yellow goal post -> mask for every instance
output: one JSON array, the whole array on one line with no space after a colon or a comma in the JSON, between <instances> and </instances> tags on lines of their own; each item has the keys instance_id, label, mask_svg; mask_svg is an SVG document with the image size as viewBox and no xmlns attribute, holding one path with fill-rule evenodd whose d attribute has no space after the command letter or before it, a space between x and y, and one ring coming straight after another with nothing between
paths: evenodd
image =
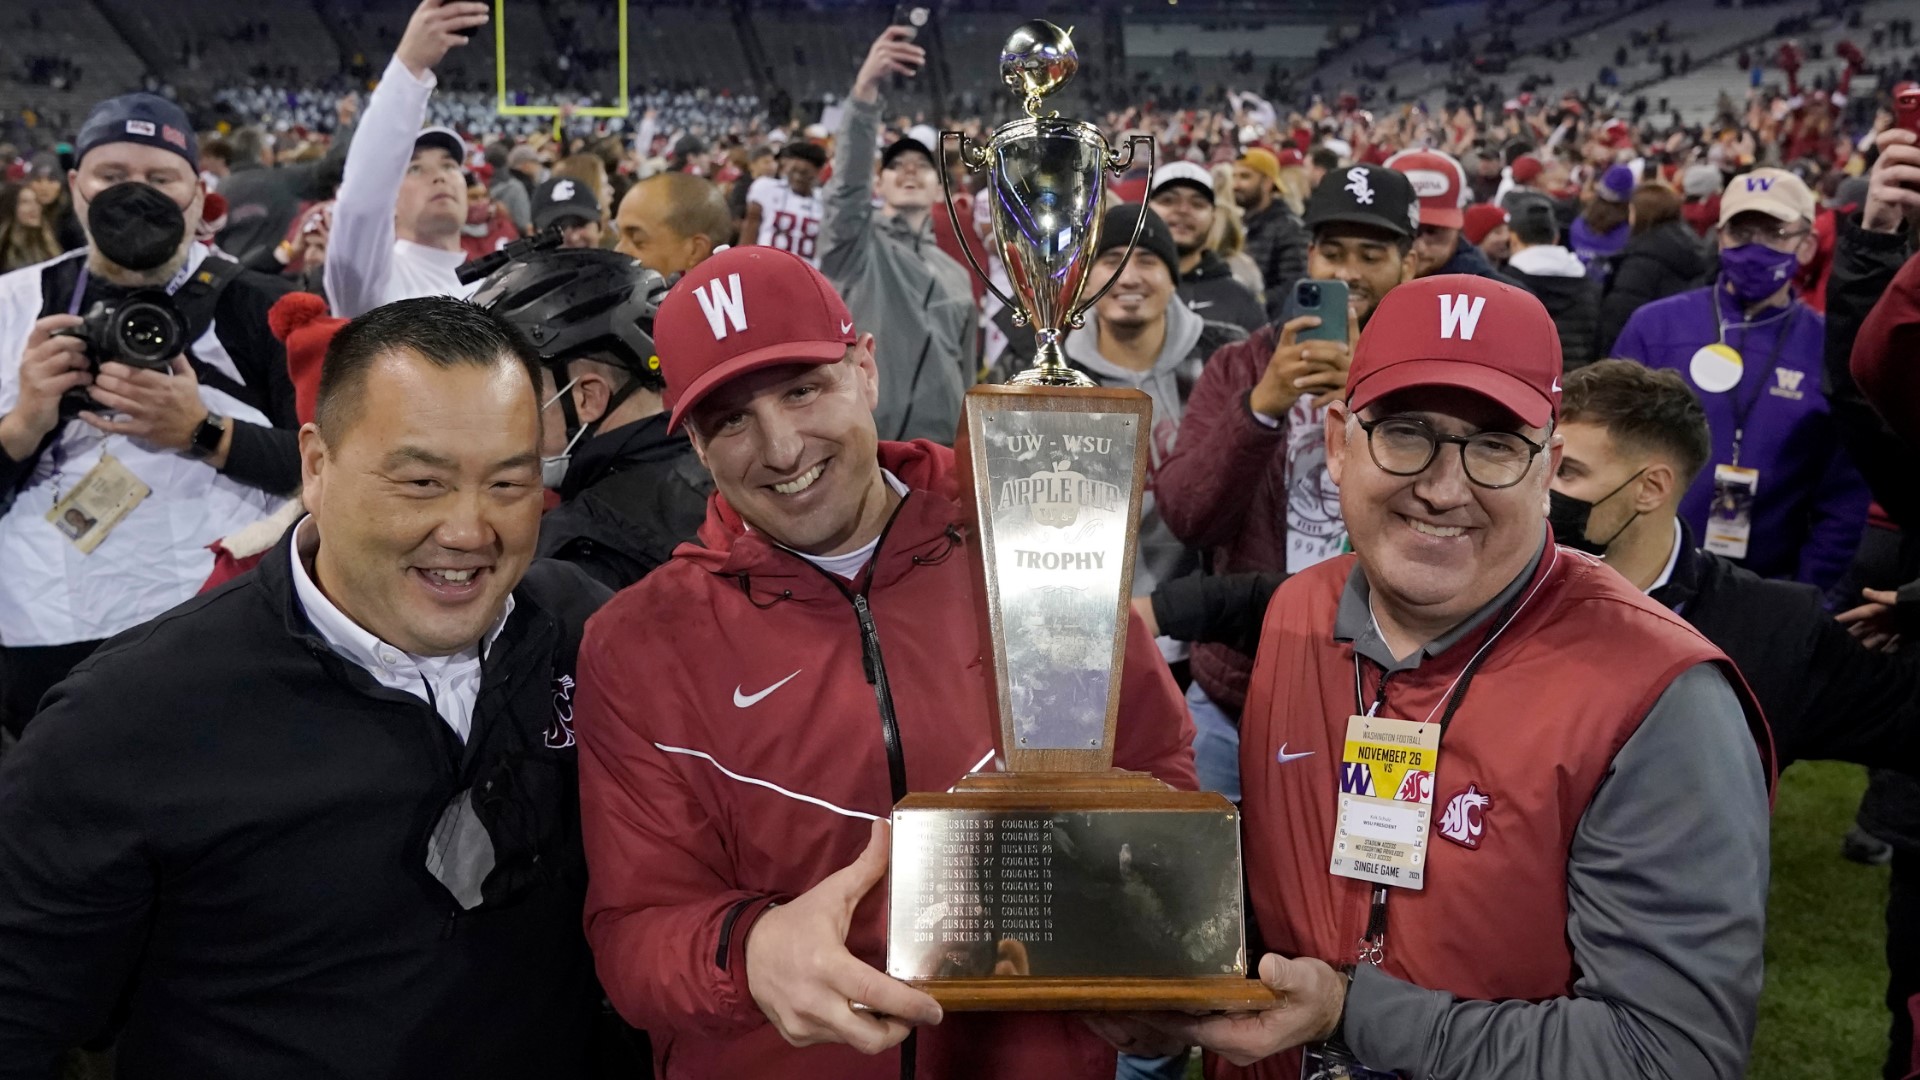
<instances>
[{"instance_id":1,"label":"yellow goal post","mask_svg":"<svg viewBox=\"0 0 1920 1080\"><path fill-rule=\"evenodd\" d=\"M505 16L506 0L494 0L495 74L497 93L496 114L504 116L558 116L562 107L553 104L521 105L509 103L506 57L507 39ZM626 117L630 114L628 16L628 0L616 0L618 29L617 34L618 104L605 106L577 106L572 109L572 115L591 117Z\"/></svg>"}]
</instances>

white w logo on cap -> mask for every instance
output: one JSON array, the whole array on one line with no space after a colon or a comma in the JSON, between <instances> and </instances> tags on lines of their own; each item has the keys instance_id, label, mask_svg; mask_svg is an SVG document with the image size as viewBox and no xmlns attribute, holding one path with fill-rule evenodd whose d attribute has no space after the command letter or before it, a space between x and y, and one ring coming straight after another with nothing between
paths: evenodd
<instances>
[{"instance_id":1,"label":"white w logo on cap","mask_svg":"<svg viewBox=\"0 0 1920 1080\"><path fill-rule=\"evenodd\" d=\"M1461 340L1472 340L1487 297L1462 294L1441 294L1438 298L1440 303L1441 339L1453 339L1457 330Z\"/></svg>"},{"instance_id":2,"label":"white w logo on cap","mask_svg":"<svg viewBox=\"0 0 1920 1080\"><path fill-rule=\"evenodd\" d=\"M728 275L724 283L717 278L693 290L717 341L727 336L729 323L734 332L744 332L748 326L741 289L740 274L733 273Z\"/></svg>"}]
</instances>

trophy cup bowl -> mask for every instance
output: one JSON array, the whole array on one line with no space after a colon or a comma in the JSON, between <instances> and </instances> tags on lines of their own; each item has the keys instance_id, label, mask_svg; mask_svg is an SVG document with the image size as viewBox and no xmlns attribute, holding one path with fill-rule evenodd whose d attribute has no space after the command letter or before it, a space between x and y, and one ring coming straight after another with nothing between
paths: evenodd
<instances>
[{"instance_id":1,"label":"trophy cup bowl","mask_svg":"<svg viewBox=\"0 0 1920 1080\"><path fill-rule=\"evenodd\" d=\"M1061 342L1119 275L1083 300L1105 212L1105 176L1129 168L1142 141L1151 167L1153 139L1136 135L1121 154L1091 125L1040 112L1044 97L1058 91L1079 66L1069 32L1037 20L1018 28L1000 53L1002 76L1023 98L1026 116L1000 126L982 146L949 131L969 169L986 169L990 219L1011 292L1002 291L962 244L975 273L1037 338L1035 365L1005 385L975 386L966 395L955 451L963 490L972 492L968 542L980 647L997 718L996 745L1004 772L971 773L946 793L910 793L894 807L887 972L933 995L946 1009L1253 1009L1275 1005L1274 995L1247 971L1238 811L1219 794L1176 791L1151 775L1112 768L1134 565L1152 425L1152 402L1140 390L1100 387L1067 364ZM941 170L953 225L961 231L946 170ZM1140 215L1127 249L1130 258L1146 215Z\"/></svg>"},{"instance_id":2,"label":"trophy cup bowl","mask_svg":"<svg viewBox=\"0 0 1920 1080\"><path fill-rule=\"evenodd\" d=\"M1094 125L1040 113L1044 97L1059 90L1079 67L1069 32L1040 19L1018 27L1001 52L1002 79L1023 95L1027 116L998 127L984 146L972 144L962 132L941 132L942 156L950 140L957 140L960 158L970 169L988 171L987 190L996 251L1006 269L1013 296L1001 291L965 244L960 246L973 270L1001 302L1012 309L1015 323L1033 327L1037 346L1034 366L1012 377L1011 385L1091 388L1094 382L1067 366L1060 344L1069 330L1082 326L1084 312L1102 297L1118 275L1092 296L1081 299L1106 211L1105 176L1130 169L1142 145L1150 171L1154 160L1154 140L1142 134L1128 139L1123 153L1114 149ZM957 232L965 231L954 209L950 176L942 169L941 178L950 218ZM1137 220L1127 248L1129 258L1137 243L1145 216Z\"/></svg>"}]
</instances>

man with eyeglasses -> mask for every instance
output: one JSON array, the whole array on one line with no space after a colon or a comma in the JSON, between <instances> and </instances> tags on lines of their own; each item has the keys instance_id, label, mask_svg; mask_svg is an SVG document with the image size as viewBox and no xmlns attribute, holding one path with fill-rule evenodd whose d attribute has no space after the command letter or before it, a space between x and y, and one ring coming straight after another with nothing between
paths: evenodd
<instances>
[{"instance_id":1,"label":"man with eyeglasses","mask_svg":"<svg viewBox=\"0 0 1920 1080\"><path fill-rule=\"evenodd\" d=\"M1344 399L1327 410L1327 452L1354 551L1290 577L1269 605L1242 726L1240 770L1247 884L1265 955L1259 975L1287 1004L1270 1012L1206 1017L1154 1013L1091 1021L1122 1049L1140 1054L1195 1042L1256 1077L1603 1078L1638 1075L1732 1078L1743 1075L1761 985L1771 741L1745 683L1720 651L1597 559L1555 544L1545 518L1549 484L1562 453L1557 424L1561 359L1551 317L1531 294L1477 277L1441 274L1390 291L1358 342Z\"/></svg>"},{"instance_id":2,"label":"man with eyeglasses","mask_svg":"<svg viewBox=\"0 0 1920 1080\"><path fill-rule=\"evenodd\" d=\"M1800 300L1791 286L1799 265L1814 254L1815 196L1799 178L1783 170L1763 167L1733 178L1722 196L1719 233L1720 271L1711 285L1647 304L1632 315L1614 345L1612 355L1679 372L1703 401L1713 439L1713 456L1681 501L1680 514L1708 552L1732 559L1761 576L1791 579L1830 589L1850 564L1864 527L1870 493L1842 445L1822 387L1825 317Z\"/></svg>"}]
</instances>

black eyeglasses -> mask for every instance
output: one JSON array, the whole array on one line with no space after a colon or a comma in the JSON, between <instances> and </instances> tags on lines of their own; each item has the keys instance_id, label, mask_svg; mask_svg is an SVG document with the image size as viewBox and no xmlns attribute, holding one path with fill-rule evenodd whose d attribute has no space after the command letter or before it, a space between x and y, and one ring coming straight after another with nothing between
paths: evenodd
<instances>
[{"instance_id":1,"label":"black eyeglasses","mask_svg":"<svg viewBox=\"0 0 1920 1080\"><path fill-rule=\"evenodd\" d=\"M1388 417L1373 421L1357 420L1366 433L1371 457L1382 470L1396 476L1415 476L1429 468L1443 443L1458 445L1465 474L1472 483L1491 490L1511 487L1525 477L1535 456L1546 447L1513 432L1483 431L1470 436L1441 435L1425 422L1407 417Z\"/></svg>"}]
</instances>

